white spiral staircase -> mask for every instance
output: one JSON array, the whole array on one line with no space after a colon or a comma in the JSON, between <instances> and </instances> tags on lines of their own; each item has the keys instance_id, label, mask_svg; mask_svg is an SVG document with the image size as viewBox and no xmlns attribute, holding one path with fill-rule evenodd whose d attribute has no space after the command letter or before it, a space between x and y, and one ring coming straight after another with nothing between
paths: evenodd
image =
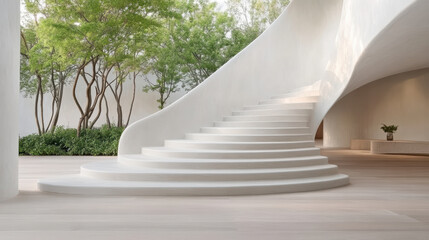
<instances>
[{"instance_id":1,"label":"white spiral staircase","mask_svg":"<svg viewBox=\"0 0 429 240\"><path fill-rule=\"evenodd\" d=\"M232 195L265 194L318 190L342 186L349 183L348 175L339 174L335 165L328 164L328 158L320 155L320 149L316 147L309 127L314 105L318 98L318 91L305 89L260 101L259 105L247 106L209 127L202 127L200 133L187 133L185 139L175 140L166 140L164 147L143 147L140 154L120 155L117 161L106 161L90 163L82 166L80 175L67 176L39 181L39 186L42 191L73 194L108 195Z\"/></svg>"}]
</instances>

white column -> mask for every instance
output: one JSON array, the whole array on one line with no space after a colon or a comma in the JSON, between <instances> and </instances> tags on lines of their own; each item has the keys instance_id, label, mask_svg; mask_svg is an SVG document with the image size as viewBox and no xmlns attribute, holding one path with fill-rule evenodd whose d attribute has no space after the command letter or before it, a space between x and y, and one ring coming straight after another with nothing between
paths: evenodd
<instances>
[{"instance_id":1,"label":"white column","mask_svg":"<svg viewBox=\"0 0 429 240\"><path fill-rule=\"evenodd\" d=\"M18 107L19 85L19 54L20 40L19 36L20 20L19 0L1 0L0 3L0 200L14 197L18 192Z\"/></svg>"}]
</instances>

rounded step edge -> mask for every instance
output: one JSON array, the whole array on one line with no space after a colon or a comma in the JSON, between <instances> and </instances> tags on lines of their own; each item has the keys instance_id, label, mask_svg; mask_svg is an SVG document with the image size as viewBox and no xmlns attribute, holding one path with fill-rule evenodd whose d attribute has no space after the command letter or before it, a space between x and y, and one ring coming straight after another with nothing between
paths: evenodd
<instances>
[{"instance_id":1,"label":"rounded step edge","mask_svg":"<svg viewBox=\"0 0 429 240\"><path fill-rule=\"evenodd\" d=\"M308 127L310 122L306 121L296 121L292 122L286 121L237 121L223 121L221 122L214 122L213 126L216 127L242 127L251 128L256 127L254 128L267 127Z\"/></svg>"},{"instance_id":2,"label":"rounded step edge","mask_svg":"<svg viewBox=\"0 0 429 240\"><path fill-rule=\"evenodd\" d=\"M75 175L39 180L38 186L41 191L46 192L65 194L86 195L136 196L230 196L251 195L276 194L322 190L344 186L349 184L349 176L342 174L333 175L313 178L261 181L227 182L212 182L208 183L194 182L184 182L178 183L166 182L162 183L158 182L116 181L112 181L102 180Z\"/></svg>"},{"instance_id":3,"label":"rounded step edge","mask_svg":"<svg viewBox=\"0 0 429 240\"><path fill-rule=\"evenodd\" d=\"M314 140L312 134L278 134L256 135L251 135L237 134L233 135L229 134L221 134L199 133L186 133L185 138L189 140L204 141L210 141L233 142L276 142L293 141L297 141Z\"/></svg>"},{"instance_id":4,"label":"rounded step edge","mask_svg":"<svg viewBox=\"0 0 429 240\"><path fill-rule=\"evenodd\" d=\"M310 128L308 127L272 127L270 128L266 127L254 128L232 127L201 127L200 130L201 133L225 134L305 134L309 134L310 132Z\"/></svg>"},{"instance_id":5,"label":"rounded step edge","mask_svg":"<svg viewBox=\"0 0 429 240\"><path fill-rule=\"evenodd\" d=\"M244 110L234 111L230 114L233 116L246 116L250 115L254 116L275 115L289 115L287 114L293 115L295 114L308 116L312 114L313 113L313 109L257 109L255 110Z\"/></svg>"},{"instance_id":6,"label":"rounded step edge","mask_svg":"<svg viewBox=\"0 0 429 240\"><path fill-rule=\"evenodd\" d=\"M310 119L310 115L258 115L241 115L239 116L227 116L223 117L223 121L307 121L307 123Z\"/></svg>"},{"instance_id":7,"label":"rounded step edge","mask_svg":"<svg viewBox=\"0 0 429 240\"><path fill-rule=\"evenodd\" d=\"M318 91L310 91L306 92L300 92L288 93L272 96L271 99L277 99L292 98L309 97L318 97L320 96L320 92Z\"/></svg>"},{"instance_id":8,"label":"rounded step edge","mask_svg":"<svg viewBox=\"0 0 429 240\"><path fill-rule=\"evenodd\" d=\"M332 165L328 164L289 168L271 168L249 169L164 169L142 168L136 168L121 164L116 161L102 161L98 162L87 163L81 166L81 175L85 177L89 177L106 180L131 181L151 181L164 182L172 181L176 182L185 181L209 182L214 181L249 181L268 180L295 179L321 176L334 175L338 173L338 169L336 165Z\"/></svg>"},{"instance_id":9,"label":"rounded step edge","mask_svg":"<svg viewBox=\"0 0 429 240\"><path fill-rule=\"evenodd\" d=\"M278 168L299 167L328 164L328 158L324 156L296 157L292 158L261 159L191 159L183 158L185 159L178 158L174 159L170 158L153 158L138 154L131 155L122 155L118 156L118 163L135 167L152 168L179 169L241 169L264 168Z\"/></svg>"},{"instance_id":10,"label":"rounded step edge","mask_svg":"<svg viewBox=\"0 0 429 240\"><path fill-rule=\"evenodd\" d=\"M277 158L296 157L309 156L320 155L320 149L315 147L307 148L284 149L280 150L191 150L173 149L162 147L143 147L141 154L152 157L175 158L192 158L211 159L216 158L235 159L239 158L240 159L246 158L250 159L261 158Z\"/></svg>"},{"instance_id":11,"label":"rounded step edge","mask_svg":"<svg viewBox=\"0 0 429 240\"><path fill-rule=\"evenodd\" d=\"M314 103L285 103L283 104L264 104L250 105L242 107L242 110L276 110L295 109L314 109Z\"/></svg>"},{"instance_id":12,"label":"rounded step edge","mask_svg":"<svg viewBox=\"0 0 429 240\"><path fill-rule=\"evenodd\" d=\"M206 149L221 150L264 150L287 149L298 148L315 147L315 142L311 140L309 141L302 141L280 142L213 142L205 141L207 142L190 140L181 139L179 140L165 140L164 146L168 148L175 149L191 149L202 150Z\"/></svg>"},{"instance_id":13,"label":"rounded step edge","mask_svg":"<svg viewBox=\"0 0 429 240\"><path fill-rule=\"evenodd\" d=\"M309 97L292 97L282 98L268 99L259 101L259 104L275 104L294 103L313 103L318 102L319 96L311 96Z\"/></svg>"}]
</instances>

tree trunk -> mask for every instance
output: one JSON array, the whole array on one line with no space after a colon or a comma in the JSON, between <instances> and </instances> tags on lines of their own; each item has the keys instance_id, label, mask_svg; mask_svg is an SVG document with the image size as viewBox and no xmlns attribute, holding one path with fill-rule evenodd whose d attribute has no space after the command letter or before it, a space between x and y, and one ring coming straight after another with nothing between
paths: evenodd
<instances>
[{"instance_id":1,"label":"tree trunk","mask_svg":"<svg viewBox=\"0 0 429 240\"><path fill-rule=\"evenodd\" d=\"M127 127L129 124L132 112L135 99L136 91L136 79L137 75L134 71L133 76L133 91L132 100L130 105L130 109L128 115L125 127Z\"/></svg>"},{"instance_id":2,"label":"tree trunk","mask_svg":"<svg viewBox=\"0 0 429 240\"><path fill-rule=\"evenodd\" d=\"M110 127L111 129L111 124L109 114L109 108L106 96L105 95L103 96L106 108L106 123L109 129Z\"/></svg>"}]
</instances>

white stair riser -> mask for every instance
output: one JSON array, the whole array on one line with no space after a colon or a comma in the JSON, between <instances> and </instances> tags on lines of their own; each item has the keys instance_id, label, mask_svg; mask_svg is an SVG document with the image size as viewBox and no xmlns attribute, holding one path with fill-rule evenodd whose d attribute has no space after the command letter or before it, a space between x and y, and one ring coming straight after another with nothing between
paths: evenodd
<instances>
[{"instance_id":1,"label":"white stair riser","mask_svg":"<svg viewBox=\"0 0 429 240\"><path fill-rule=\"evenodd\" d=\"M251 151L236 152L218 151L209 152L187 151L176 151L172 150L168 151L156 149L146 148L142 148L142 154L146 156L160 157L167 158L190 158L213 159L217 159L221 158L230 159L248 159L271 158L285 158L290 157L313 156L320 154L320 150L316 148L306 149L282 150Z\"/></svg>"},{"instance_id":2,"label":"white stair riser","mask_svg":"<svg viewBox=\"0 0 429 240\"><path fill-rule=\"evenodd\" d=\"M236 111L232 112L232 116L258 116L263 115L261 116L268 115L304 115L308 116L312 113L313 109L285 109L287 110L281 109L268 109L264 110L254 110Z\"/></svg>"},{"instance_id":3,"label":"white stair riser","mask_svg":"<svg viewBox=\"0 0 429 240\"><path fill-rule=\"evenodd\" d=\"M267 128L225 128L215 127L211 128L207 127L208 128L201 128L201 132L203 133L224 134L309 134L310 132L309 128L308 127L300 128L271 128L273 129Z\"/></svg>"},{"instance_id":4,"label":"white stair riser","mask_svg":"<svg viewBox=\"0 0 429 240\"><path fill-rule=\"evenodd\" d=\"M313 109L314 107L314 103L288 103L284 104L263 104L247 106L243 107L243 110L277 110L296 109Z\"/></svg>"},{"instance_id":5,"label":"white stair riser","mask_svg":"<svg viewBox=\"0 0 429 240\"><path fill-rule=\"evenodd\" d=\"M297 92L295 92L287 93L279 95L278 95L271 97L272 99L285 98L302 97L315 97L319 96L320 92L316 90L313 91Z\"/></svg>"},{"instance_id":6,"label":"white stair riser","mask_svg":"<svg viewBox=\"0 0 429 240\"><path fill-rule=\"evenodd\" d=\"M296 142L270 142L264 143L244 143L222 142L223 143L215 142L210 142L188 141L181 141L167 140L164 145L169 148L178 149L195 149L199 150L203 149L214 150L261 150L284 149L303 148L310 147L314 147L315 145L314 141Z\"/></svg>"},{"instance_id":7,"label":"white stair riser","mask_svg":"<svg viewBox=\"0 0 429 240\"><path fill-rule=\"evenodd\" d=\"M210 134L195 133L191 134L186 134L186 139L190 140L209 141L235 142L272 142L293 141L300 141L313 140L313 136L309 134L295 135L249 135L232 135Z\"/></svg>"},{"instance_id":8,"label":"white stair riser","mask_svg":"<svg viewBox=\"0 0 429 240\"><path fill-rule=\"evenodd\" d=\"M349 178L345 175L339 174L334 177L323 179L316 179L313 181L305 181L287 184L271 184L240 186L232 186L228 187L222 186L210 186L206 187L197 185L193 186L177 187L171 186L169 187L165 186L161 187L156 185L150 187L130 186L125 187L119 186L109 186L105 187L93 186L57 185L55 183L45 182L39 183L39 189L42 191L67 194L101 195L113 195L122 196L126 195L133 196L214 196L228 196L251 195L274 194L294 192L301 192L319 190L333 188L343 186L349 184Z\"/></svg>"},{"instance_id":9,"label":"white stair riser","mask_svg":"<svg viewBox=\"0 0 429 240\"><path fill-rule=\"evenodd\" d=\"M263 116L264 115L258 116L249 116L245 115L247 116L230 116L224 117L223 121L307 121L307 123L310 119L310 116L300 115L272 115L274 116L269 115Z\"/></svg>"},{"instance_id":10,"label":"white stair riser","mask_svg":"<svg viewBox=\"0 0 429 240\"><path fill-rule=\"evenodd\" d=\"M230 121L228 122L218 122L214 123L215 128L216 127L240 127L244 128L251 127L298 127L308 127L309 123L304 121L300 122L285 122L287 121L281 122L249 122L251 121L246 122Z\"/></svg>"},{"instance_id":11,"label":"white stair riser","mask_svg":"<svg viewBox=\"0 0 429 240\"><path fill-rule=\"evenodd\" d=\"M83 176L106 180L133 181L158 181L162 182L169 181L173 181L178 182L183 181L187 182L192 181L247 181L270 180L293 179L324 176L337 174L337 166L333 166L329 168L324 167L320 169L316 169L297 171L274 172L258 173L227 173L229 172L211 174L203 173L162 173L158 172L154 173L131 173L107 172L93 171L89 169L81 168L81 175ZM330 164L325 166L331 166Z\"/></svg>"},{"instance_id":12,"label":"white stair riser","mask_svg":"<svg viewBox=\"0 0 429 240\"><path fill-rule=\"evenodd\" d=\"M284 98L272 99L262 100L258 103L261 104L275 104L294 103L314 103L318 101L318 97L295 97L293 98Z\"/></svg>"},{"instance_id":13,"label":"white stair riser","mask_svg":"<svg viewBox=\"0 0 429 240\"><path fill-rule=\"evenodd\" d=\"M272 168L305 167L303 166L322 165L328 163L328 159L322 157L318 159L314 159L286 160L276 160L276 159L261 161L250 160L237 162L237 161L226 160L212 161L205 161L191 162L187 161L159 160L154 159L150 160L143 160L132 158L123 157L119 157L118 160L121 164L138 167L150 168L165 169L249 169Z\"/></svg>"}]
</instances>

